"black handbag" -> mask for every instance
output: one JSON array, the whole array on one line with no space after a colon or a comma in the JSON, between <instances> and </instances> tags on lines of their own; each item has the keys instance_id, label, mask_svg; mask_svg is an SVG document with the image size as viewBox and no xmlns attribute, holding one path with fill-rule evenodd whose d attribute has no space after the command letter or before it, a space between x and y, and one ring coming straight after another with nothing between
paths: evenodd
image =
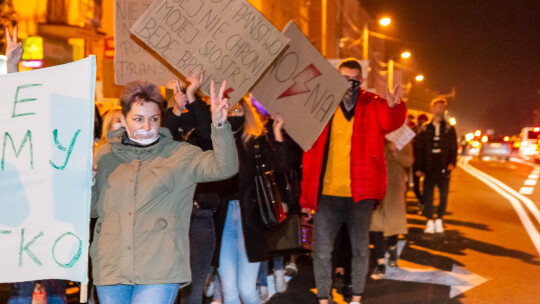
<instances>
[{"instance_id":1,"label":"black handbag","mask_svg":"<svg viewBox=\"0 0 540 304\"><path fill-rule=\"evenodd\" d=\"M272 233L269 233L268 240L269 252L273 255L286 255L307 253L312 251L313 229L312 223L308 222L302 214L288 214L286 220L282 223L272 228Z\"/></svg>"},{"instance_id":2,"label":"black handbag","mask_svg":"<svg viewBox=\"0 0 540 304\"><path fill-rule=\"evenodd\" d=\"M259 211L262 225L266 227L270 227L278 224L284 221L286 217L286 214L283 209L282 204L282 200L278 184L273 170L266 170L266 166L263 162L261 153L260 152L260 146L255 143L254 148L256 164L255 185L255 198Z\"/></svg>"}]
</instances>

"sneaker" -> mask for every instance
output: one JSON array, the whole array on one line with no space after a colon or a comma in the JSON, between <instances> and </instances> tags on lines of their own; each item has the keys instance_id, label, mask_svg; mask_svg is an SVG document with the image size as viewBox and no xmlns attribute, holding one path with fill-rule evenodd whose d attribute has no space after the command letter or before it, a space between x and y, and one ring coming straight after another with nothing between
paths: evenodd
<instances>
[{"instance_id":1,"label":"sneaker","mask_svg":"<svg viewBox=\"0 0 540 304\"><path fill-rule=\"evenodd\" d=\"M291 277L297 274L298 273L298 269L295 263L290 263L285 266L285 273L286 275Z\"/></svg>"},{"instance_id":2,"label":"sneaker","mask_svg":"<svg viewBox=\"0 0 540 304\"><path fill-rule=\"evenodd\" d=\"M287 283L285 279L285 270L275 270L274 273L275 286L276 292L280 293L285 291L287 287Z\"/></svg>"},{"instance_id":3,"label":"sneaker","mask_svg":"<svg viewBox=\"0 0 540 304\"><path fill-rule=\"evenodd\" d=\"M443 223L442 219L436 219L435 224L435 233L442 233L444 232Z\"/></svg>"},{"instance_id":4,"label":"sneaker","mask_svg":"<svg viewBox=\"0 0 540 304\"><path fill-rule=\"evenodd\" d=\"M431 234L435 233L435 229L433 220L428 220L426 224L426 229L425 227L424 233L428 233Z\"/></svg>"},{"instance_id":5,"label":"sneaker","mask_svg":"<svg viewBox=\"0 0 540 304\"><path fill-rule=\"evenodd\" d=\"M396 267L397 265L397 258L398 260L397 253L397 245L396 248L392 249L388 249L389 253L388 265L391 267Z\"/></svg>"},{"instance_id":6,"label":"sneaker","mask_svg":"<svg viewBox=\"0 0 540 304\"><path fill-rule=\"evenodd\" d=\"M265 303L268 300L269 296L268 287L266 286L260 286L259 289L259 294L261 302L261 303Z\"/></svg>"}]
</instances>

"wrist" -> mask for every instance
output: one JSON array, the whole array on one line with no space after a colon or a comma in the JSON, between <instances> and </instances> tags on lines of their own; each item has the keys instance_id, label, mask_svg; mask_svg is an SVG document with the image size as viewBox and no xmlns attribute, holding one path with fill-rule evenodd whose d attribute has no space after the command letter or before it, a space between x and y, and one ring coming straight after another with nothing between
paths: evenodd
<instances>
[{"instance_id":1,"label":"wrist","mask_svg":"<svg viewBox=\"0 0 540 304\"><path fill-rule=\"evenodd\" d=\"M225 121L217 122L213 122L211 123L215 126L213 127L219 128L223 128L227 122L226 119Z\"/></svg>"}]
</instances>

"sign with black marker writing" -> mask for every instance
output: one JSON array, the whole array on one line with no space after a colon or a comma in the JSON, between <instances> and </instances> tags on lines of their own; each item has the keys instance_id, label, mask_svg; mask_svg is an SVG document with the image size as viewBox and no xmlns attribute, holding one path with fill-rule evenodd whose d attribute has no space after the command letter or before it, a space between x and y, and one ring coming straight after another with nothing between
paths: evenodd
<instances>
[{"instance_id":1,"label":"sign with black marker writing","mask_svg":"<svg viewBox=\"0 0 540 304\"><path fill-rule=\"evenodd\" d=\"M317 50L292 20L291 20L283 30L283 34L290 39L289 46L285 52L277 58L274 63L252 89L252 95L272 114L280 113L285 121L285 128L287 132L299 145L305 151L309 150L335 112L349 86L345 79Z\"/></svg>"},{"instance_id":2,"label":"sign with black marker writing","mask_svg":"<svg viewBox=\"0 0 540 304\"><path fill-rule=\"evenodd\" d=\"M196 74L203 70L205 71L201 91L209 95L210 80L215 80L218 86L223 79L227 80L226 96L233 104L243 97L265 70L287 45L288 39L284 36L255 8L245 0L155 0L131 28L131 33L139 39L183 75Z\"/></svg>"},{"instance_id":3,"label":"sign with black marker writing","mask_svg":"<svg viewBox=\"0 0 540 304\"><path fill-rule=\"evenodd\" d=\"M148 81L158 85L162 85L167 81L176 76L161 62L131 38L130 28L149 6L152 0L115 0L115 8L114 15L115 25L115 55L114 59L115 73L115 83L118 85L125 85L130 82L140 80Z\"/></svg>"},{"instance_id":4,"label":"sign with black marker writing","mask_svg":"<svg viewBox=\"0 0 540 304\"><path fill-rule=\"evenodd\" d=\"M88 254L92 156L94 101L96 65L95 55L76 62L32 71L0 75L0 152L0 247L2 252L0 262L0 282L14 282L45 279L62 279L83 282L88 282Z\"/></svg>"}]
</instances>

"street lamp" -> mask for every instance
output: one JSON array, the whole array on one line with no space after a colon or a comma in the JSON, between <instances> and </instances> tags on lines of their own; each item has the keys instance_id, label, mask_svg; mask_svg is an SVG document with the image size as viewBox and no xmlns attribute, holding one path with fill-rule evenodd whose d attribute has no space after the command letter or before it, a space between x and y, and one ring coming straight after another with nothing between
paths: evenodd
<instances>
[{"instance_id":1,"label":"street lamp","mask_svg":"<svg viewBox=\"0 0 540 304\"><path fill-rule=\"evenodd\" d=\"M415 78L416 81L419 82L423 81L424 80L424 76L422 75L417 75Z\"/></svg>"},{"instance_id":2,"label":"street lamp","mask_svg":"<svg viewBox=\"0 0 540 304\"><path fill-rule=\"evenodd\" d=\"M383 18L379 20L380 25L384 26L388 26L391 22L391 19L387 17L385 18Z\"/></svg>"},{"instance_id":3,"label":"street lamp","mask_svg":"<svg viewBox=\"0 0 540 304\"><path fill-rule=\"evenodd\" d=\"M411 57L411 53L408 51L406 51L402 53L401 56L403 58L407 59Z\"/></svg>"},{"instance_id":4,"label":"street lamp","mask_svg":"<svg viewBox=\"0 0 540 304\"><path fill-rule=\"evenodd\" d=\"M369 43L369 38L370 32L368 28L368 23L364 23L363 34L363 58L364 60L368 60L368 53L369 47L368 49ZM383 18L379 20L379 24L383 26L387 26L391 23L391 19L389 18Z\"/></svg>"}]
</instances>

